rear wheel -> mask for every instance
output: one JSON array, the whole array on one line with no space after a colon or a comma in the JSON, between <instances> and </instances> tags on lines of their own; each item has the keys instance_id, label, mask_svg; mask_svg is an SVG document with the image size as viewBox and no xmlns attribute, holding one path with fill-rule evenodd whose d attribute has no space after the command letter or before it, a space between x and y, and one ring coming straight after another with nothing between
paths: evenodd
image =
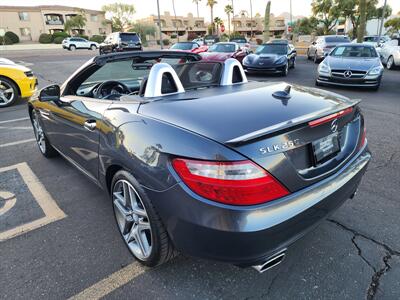
<instances>
[{"instance_id":1,"label":"rear wheel","mask_svg":"<svg viewBox=\"0 0 400 300\"><path fill-rule=\"evenodd\" d=\"M40 151L45 157L50 158L58 155L58 152L52 147L45 134L39 120L38 113L33 109L31 113L31 121L33 126L34 132L35 137Z\"/></svg>"},{"instance_id":2,"label":"rear wheel","mask_svg":"<svg viewBox=\"0 0 400 300\"><path fill-rule=\"evenodd\" d=\"M74 45L70 45L69 48L70 51L75 51L76 50L76 46Z\"/></svg>"},{"instance_id":3,"label":"rear wheel","mask_svg":"<svg viewBox=\"0 0 400 300\"><path fill-rule=\"evenodd\" d=\"M387 63L386 65L387 69L394 69L395 65L394 63L394 59L393 56L390 56L388 59Z\"/></svg>"},{"instance_id":4,"label":"rear wheel","mask_svg":"<svg viewBox=\"0 0 400 300\"><path fill-rule=\"evenodd\" d=\"M132 175L126 171L123 170L116 173L112 181L111 196L113 203L114 215L121 235L126 245L135 258L144 265L151 266L156 266L164 263L173 258L177 254L162 223L160 218L157 213L150 200L143 189Z\"/></svg>"},{"instance_id":5,"label":"rear wheel","mask_svg":"<svg viewBox=\"0 0 400 300\"><path fill-rule=\"evenodd\" d=\"M313 59L314 63L317 63L315 64L319 63L319 60L317 55L317 51L315 51Z\"/></svg>"},{"instance_id":6,"label":"rear wheel","mask_svg":"<svg viewBox=\"0 0 400 300\"><path fill-rule=\"evenodd\" d=\"M18 89L15 83L10 80L6 78L0 77L0 107L4 107L12 105L18 98Z\"/></svg>"}]
</instances>

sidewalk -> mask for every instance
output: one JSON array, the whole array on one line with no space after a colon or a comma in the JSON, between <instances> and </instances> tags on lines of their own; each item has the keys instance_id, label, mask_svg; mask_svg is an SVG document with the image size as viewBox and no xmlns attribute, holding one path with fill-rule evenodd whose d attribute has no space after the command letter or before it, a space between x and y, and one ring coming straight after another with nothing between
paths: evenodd
<instances>
[{"instance_id":1,"label":"sidewalk","mask_svg":"<svg viewBox=\"0 0 400 300\"><path fill-rule=\"evenodd\" d=\"M62 49L62 45L58 44L50 44L30 43L17 43L19 44L7 45L0 45L0 51L11 51L30 50L39 50L58 49Z\"/></svg>"}]
</instances>

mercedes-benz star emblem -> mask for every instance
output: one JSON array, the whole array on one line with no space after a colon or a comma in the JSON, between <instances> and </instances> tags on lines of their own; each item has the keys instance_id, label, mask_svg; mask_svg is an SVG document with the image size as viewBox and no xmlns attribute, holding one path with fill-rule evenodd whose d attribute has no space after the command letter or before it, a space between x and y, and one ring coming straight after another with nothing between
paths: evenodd
<instances>
[{"instance_id":1,"label":"mercedes-benz star emblem","mask_svg":"<svg viewBox=\"0 0 400 300\"><path fill-rule=\"evenodd\" d=\"M338 127L338 121L339 120L335 119L331 122L331 130L333 133L337 131Z\"/></svg>"},{"instance_id":2,"label":"mercedes-benz star emblem","mask_svg":"<svg viewBox=\"0 0 400 300\"><path fill-rule=\"evenodd\" d=\"M349 70L348 70L344 72L344 77L348 78L352 76L352 72Z\"/></svg>"}]
</instances>

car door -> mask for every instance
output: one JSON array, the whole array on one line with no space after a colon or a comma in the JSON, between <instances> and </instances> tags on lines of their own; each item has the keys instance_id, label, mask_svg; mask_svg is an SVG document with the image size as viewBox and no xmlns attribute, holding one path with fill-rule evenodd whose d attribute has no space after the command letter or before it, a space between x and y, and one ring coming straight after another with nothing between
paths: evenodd
<instances>
[{"instance_id":1,"label":"car door","mask_svg":"<svg viewBox=\"0 0 400 300\"><path fill-rule=\"evenodd\" d=\"M90 177L96 180L98 177L98 169L99 133L99 129L102 125L102 117L104 112L113 101L103 100L85 97L65 95L61 97L59 102L54 102L48 103L47 107L46 116L43 120L46 131L53 146L65 156L70 161L84 172Z\"/></svg>"}]
</instances>

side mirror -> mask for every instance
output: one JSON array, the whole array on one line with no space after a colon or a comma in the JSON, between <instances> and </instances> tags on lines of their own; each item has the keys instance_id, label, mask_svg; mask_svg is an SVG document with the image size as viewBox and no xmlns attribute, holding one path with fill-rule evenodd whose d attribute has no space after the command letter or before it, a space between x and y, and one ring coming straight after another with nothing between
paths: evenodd
<instances>
[{"instance_id":1,"label":"side mirror","mask_svg":"<svg viewBox=\"0 0 400 300\"><path fill-rule=\"evenodd\" d=\"M42 89L39 94L39 101L45 102L52 101L59 101L60 99L60 86L58 85L51 85Z\"/></svg>"}]
</instances>

